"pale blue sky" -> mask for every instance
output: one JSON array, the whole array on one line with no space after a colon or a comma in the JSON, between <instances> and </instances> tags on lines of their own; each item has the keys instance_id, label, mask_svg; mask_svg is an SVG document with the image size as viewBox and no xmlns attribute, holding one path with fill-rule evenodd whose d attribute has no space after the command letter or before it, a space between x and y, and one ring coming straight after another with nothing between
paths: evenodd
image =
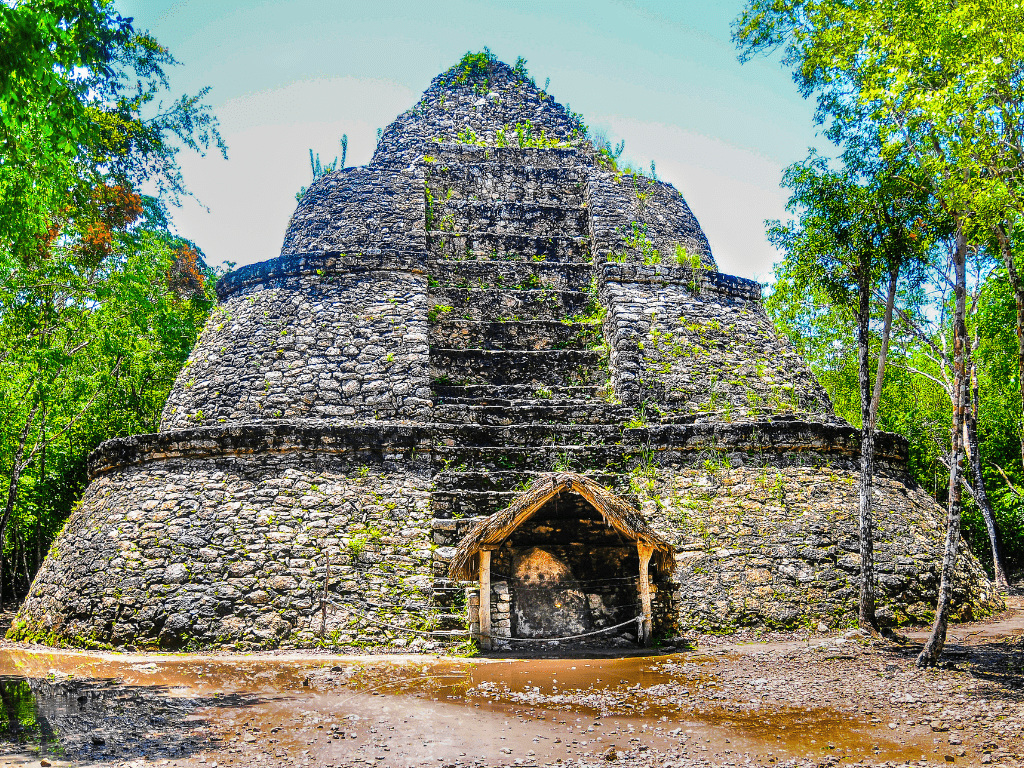
<instances>
[{"instance_id":1,"label":"pale blue sky","mask_svg":"<svg viewBox=\"0 0 1024 768\"><path fill-rule=\"evenodd\" d=\"M457 61L466 50L488 47L509 64L522 55L539 85L550 77L550 92L614 140L626 139L626 157L646 168L653 159L660 177L675 184L684 194L704 228L722 271L765 281L777 256L765 241L763 220L783 216L785 195L778 185L782 167L804 156L809 145L823 145L812 122L812 105L799 98L789 74L772 59L739 65L728 27L743 5L735 0L717 3L592 0L585 2L325 2L314 0L120 0L118 9L152 32L183 64L171 72L173 89L192 92L207 84L229 148L229 160L181 154L187 184L208 211L191 202L175 213L176 228L201 246L213 264L227 259L243 264L276 256L300 186L309 183L308 148L333 159L342 133L349 134L348 165L366 163L372 154L376 131L415 102L434 76Z\"/></svg>"}]
</instances>

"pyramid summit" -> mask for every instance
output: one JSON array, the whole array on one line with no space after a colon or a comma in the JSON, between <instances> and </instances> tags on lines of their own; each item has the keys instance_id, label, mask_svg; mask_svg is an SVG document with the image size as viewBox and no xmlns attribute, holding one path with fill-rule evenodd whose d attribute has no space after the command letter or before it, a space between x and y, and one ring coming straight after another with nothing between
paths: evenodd
<instances>
[{"instance_id":1,"label":"pyramid summit","mask_svg":"<svg viewBox=\"0 0 1024 768\"><path fill-rule=\"evenodd\" d=\"M491 648L551 637L577 644L627 645L696 631L854 622L859 588L857 521L858 432L835 415L826 392L765 314L758 283L719 273L707 239L678 189L619 166L613 154L593 143L579 118L534 85L522 66L509 67L486 53L468 56L434 80L418 103L388 126L369 165L334 171L313 183L296 206L278 258L239 269L218 282L219 302L166 403L159 433L107 441L90 456L91 485L43 564L8 636L16 639L85 646L186 648L335 646L434 649L474 641ZM890 624L926 619L934 609L942 551L941 507L907 475L905 440L879 435L876 502L879 619ZM955 604L960 617L980 617L1002 603L966 548L958 563Z\"/></svg>"}]
</instances>

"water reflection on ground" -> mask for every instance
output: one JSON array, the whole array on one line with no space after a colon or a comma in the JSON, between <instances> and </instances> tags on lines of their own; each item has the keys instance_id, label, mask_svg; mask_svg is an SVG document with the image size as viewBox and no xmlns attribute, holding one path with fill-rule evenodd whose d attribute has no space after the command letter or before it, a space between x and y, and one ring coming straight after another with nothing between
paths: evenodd
<instances>
[{"instance_id":1,"label":"water reflection on ground","mask_svg":"<svg viewBox=\"0 0 1024 768\"><path fill-rule=\"evenodd\" d=\"M876 761L921 758L921 747L899 742L861 719L826 708L760 707L742 710L718 705L705 696L714 686L709 657L693 654L645 658L456 660L418 657L230 656L140 656L33 651L10 648L0 650L1 754L34 762L45 756L52 763L110 763L190 765L343 765L426 766L583 764L587 760L616 758L623 765L661 765L667 755L687 758L679 766L715 759L772 763L787 759L816 760L836 753Z\"/></svg>"}]
</instances>

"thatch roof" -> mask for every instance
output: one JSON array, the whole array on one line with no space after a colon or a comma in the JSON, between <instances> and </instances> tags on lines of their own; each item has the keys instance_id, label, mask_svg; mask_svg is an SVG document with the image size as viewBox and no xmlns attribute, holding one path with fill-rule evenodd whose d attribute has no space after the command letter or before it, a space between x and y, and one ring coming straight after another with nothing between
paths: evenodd
<instances>
[{"instance_id":1,"label":"thatch roof","mask_svg":"<svg viewBox=\"0 0 1024 768\"><path fill-rule=\"evenodd\" d=\"M541 476L505 510L491 515L477 524L461 541L449 566L450 577L461 581L476 578L477 555L482 547L498 547L520 526L556 495L565 492L574 492L586 499L602 516L607 524L613 527L627 538L647 544L653 548L652 565L663 575L667 575L673 567L672 546L651 529L639 511L589 478L569 471Z\"/></svg>"}]
</instances>

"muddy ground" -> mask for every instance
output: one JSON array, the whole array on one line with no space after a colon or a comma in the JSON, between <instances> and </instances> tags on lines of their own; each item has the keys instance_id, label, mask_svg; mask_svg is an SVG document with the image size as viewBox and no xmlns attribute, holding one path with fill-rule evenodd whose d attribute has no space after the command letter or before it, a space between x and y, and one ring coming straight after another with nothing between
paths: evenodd
<instances>
[{"instance_id":1,"label":"muddy ground","mask_svg":"<svg viewBox=\"0 0 1024 768\"><path fill-rule=\"evenodd\" d=\"M9 644L0 648L0 765L203 766L437 766L724 766L952 764L1024 766L1024 598L1013 597L1009 612L988 623L952 627L943 666L922 672L913 663L926 631L910 632L900 641L862 636L799 633L697 638L690 650L625 658L442 658L422 656L334 656L287 653L211 656L73 653Z\"/></svg>"}]
</instances>

